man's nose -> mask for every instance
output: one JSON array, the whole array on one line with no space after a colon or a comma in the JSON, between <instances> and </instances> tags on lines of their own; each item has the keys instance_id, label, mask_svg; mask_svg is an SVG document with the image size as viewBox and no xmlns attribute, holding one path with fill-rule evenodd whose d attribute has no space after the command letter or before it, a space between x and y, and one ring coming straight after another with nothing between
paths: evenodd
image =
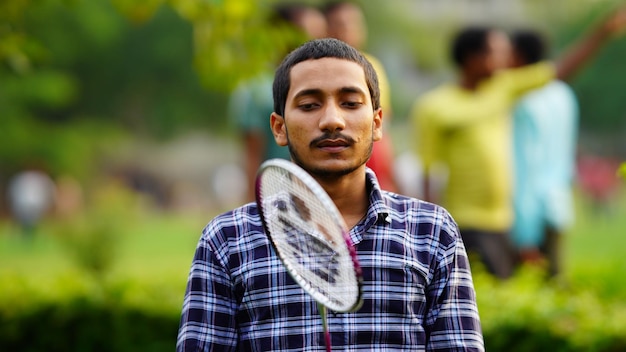
<instances>
[{"instance_id":1,"label":"man's nose","mask_svg":"<svg viewBox=\"0 0 626 352\"><path fill-rule=\"evenodd\" d=\"M339 105L333 102L326 105L320 118L319 125L320 130L325 131L330 131L343 130L345 127L344 111L340 107Z\"/></svg>"}]
</instances>

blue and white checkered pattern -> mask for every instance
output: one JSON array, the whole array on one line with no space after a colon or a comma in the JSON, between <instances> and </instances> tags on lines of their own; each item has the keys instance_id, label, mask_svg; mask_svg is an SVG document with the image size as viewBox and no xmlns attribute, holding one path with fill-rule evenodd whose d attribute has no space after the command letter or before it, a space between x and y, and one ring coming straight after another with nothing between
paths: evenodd
<instances>
[{"instance_id":1,"label":"blue and white checkered pattern","mask_svg":"<svg viewBox=\"0 0 626 352\"><path fill-rule=\"evenodd\" d=\"M373 172L368 169L367 178L370 195L370 205L366 217L350 231L356 248L364 277L364 304L358 311L349 313L329 313L328 322L334 351L484 351L483 339L468 259L455 222L446 210L436 205L380 190ZM203 231L193 260L184 301L176 351L325 351L324 334L316 303L288 274L264 234L256 205L251 203L213 218Z\"/></svg>"}]
</instances>

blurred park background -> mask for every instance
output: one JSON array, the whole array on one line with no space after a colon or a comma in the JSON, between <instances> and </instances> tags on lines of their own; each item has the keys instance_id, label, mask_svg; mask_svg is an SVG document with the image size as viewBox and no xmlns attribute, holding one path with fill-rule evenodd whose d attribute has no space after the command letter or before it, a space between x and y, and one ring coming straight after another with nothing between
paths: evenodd
<instances>
[{"instance_id":1,"label":"blurred park background","mask_svg":"<svg viewBox=\"0 0 626 352\"><path fill-rule=\"evenodd\" d=\"M229 93L237 83L256 74L300 38L285 27L269 26L265 18L275 1L245 0L1 0L0 9L0 351L173 351L188 269L201 229L214 215L241 203L245 193L241 145L225 111ZM475 281L488 351L626 351L626 207L625 182L616 176L617 165L626 158L626 38L611 41L572 82L581 104L579 177L576 184L577 222L564 241L565 261L563 279L548 283L532 268L523 268L512 280L495 282L476 268ZM414 99L454 75L447 53L449 38L460 25L482 23L509 29L532 27L544 31L552 43L553 57L565 50L572 41L622 1L601 0L392 0L388 1L362 1L369 29L367 50L383 62L390 78L394 116L389 126L398 160L408 160L410 139L407 116ZM55 186L56 203L37 221L22 227L8 205L9 185L15 175L28 170L46 173ZM323 1L304 1L319 6Z\"/></svg>"}]
</instances>

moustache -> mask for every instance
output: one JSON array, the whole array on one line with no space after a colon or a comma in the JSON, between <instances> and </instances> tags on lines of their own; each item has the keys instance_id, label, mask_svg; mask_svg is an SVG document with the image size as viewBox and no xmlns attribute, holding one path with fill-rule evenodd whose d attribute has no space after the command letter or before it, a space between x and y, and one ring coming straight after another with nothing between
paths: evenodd
<instances>
[{"instance_id":1,"label":"moustache","mask_svg":"<svg viewBox=\"0 0 626 352\"><path fill-rule=\"evenodd\" d=\"M354 144L355 142L353 138L345 135L340 132L327 132L322 135L314 139L310 144L311 147L315 147L321 144L329 141L338 142L342 142L348 145Z\"/></svg>"}]
</instances>

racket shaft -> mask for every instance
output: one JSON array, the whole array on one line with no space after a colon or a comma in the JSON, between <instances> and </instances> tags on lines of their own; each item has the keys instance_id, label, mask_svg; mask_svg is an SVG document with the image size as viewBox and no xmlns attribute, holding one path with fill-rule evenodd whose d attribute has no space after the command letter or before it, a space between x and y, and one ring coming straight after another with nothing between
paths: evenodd
<instances>
[{"instance_id":1,"label":"racket shaft","mask_svg":"<svg viewBox=\"0 0 626 352\"><path fill-rule=\"evenodd\" d=\"M327 315L327 311L326 307L322 304L318 302L318 306L319 314L320 314L323 326L324 335L326 350L328 352L332 352L332 350L330 334L328 327Z\"/></svg>"}]
</instances>

